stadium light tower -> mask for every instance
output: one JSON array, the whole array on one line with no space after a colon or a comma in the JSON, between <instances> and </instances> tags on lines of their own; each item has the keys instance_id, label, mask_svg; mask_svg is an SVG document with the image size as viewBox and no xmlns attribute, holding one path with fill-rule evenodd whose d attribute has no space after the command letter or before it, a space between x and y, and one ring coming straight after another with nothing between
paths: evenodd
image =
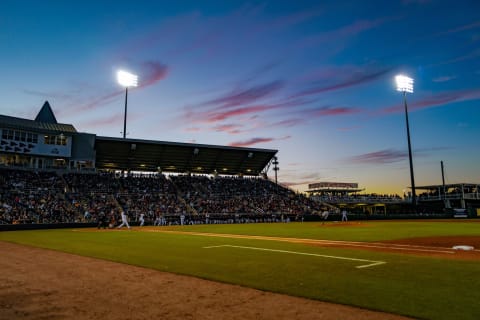
<instances>
[{"instance_id":1,"label":"stadium light tower","mask_svg":"<svg viewBox=\"0 0 480 320\"><path fill-rule=\"evenodd\" d=\"M128 88L129 87L136 87L138 83L138 76L125 71L121 70L117 71L117 80L119 84L125 87L125 101L124 120L123 137L125 140L126 136L126 132L127 110Z\"/></svg>"},{"instance_id":2,"label":"stadium light tower","mask_svg":"<svg viewBox=\"0 0 480 320\"><path fill-rule=\"evenodd\" d=\"M403 92L404 104L406 123L408 146L409 157L410 173L411 184L412 194L412 205L415 211L416 209L416 195L414 175L413 165L411 144L409 124L408 111L406 93L413 93L413 85L414 81L413 79L403 75L397 75L395 78L397 86L397 91Z\"/></svg>"}]
</instances>

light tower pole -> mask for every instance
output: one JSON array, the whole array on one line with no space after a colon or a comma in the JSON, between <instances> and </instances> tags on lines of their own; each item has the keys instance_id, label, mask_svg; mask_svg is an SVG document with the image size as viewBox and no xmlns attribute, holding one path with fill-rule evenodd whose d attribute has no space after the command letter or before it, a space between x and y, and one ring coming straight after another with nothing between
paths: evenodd
<instances>
[{"instance_id":1,"label":"light tower pole","mask_svg":"<svg viewBox=\"0 0 480 320\"><path fill-rule=\"evenodd\" d=\"M275 179L276 191L278 194L278 181L277 176L279 169L278 164L279 166L278 157L274 155L272 164L274 165L273 169L275 173Z\"/></svg>"},{"instance_id":2,"label":"light tower pole","mask_svg":"<svg viewBox=\"0 0 480 320\"><path fill-rule=\"evenodd\" d=\"M397 91L403 92L403 96L405 113L406 125L408 146L409 158L410 174L412 194L412 205L414 210L416 211L416 206L417 202L416 199L416 195L414 175L412 155L411 141L410 134L409 124L408 109L407 102L406 93L413 93L413 84L414 80L413 79L403 75L397 75L395 78L397 85Z\"/></svg>"},{"instance_id":3,"label":"light tower pole","mask_svg":"<svg viewBox=\"0 0 480 320\"><path fill-rule=\"evenodd\" d=\"M138 83L138 76L125 71L121 70L117 72L117 80L119 84L125 87L125 95L124 116L123 137L125 140L126 136L126 132L127 112L127 107L128 91L128 87L136 87Z\"/></svg>"}]
</instances>

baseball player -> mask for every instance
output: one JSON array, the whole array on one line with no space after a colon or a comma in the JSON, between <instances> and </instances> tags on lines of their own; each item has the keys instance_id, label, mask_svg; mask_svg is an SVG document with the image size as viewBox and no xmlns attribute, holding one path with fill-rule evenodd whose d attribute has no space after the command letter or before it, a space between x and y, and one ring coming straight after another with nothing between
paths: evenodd
<instances>
[{"instance_id":1,"label":"baseball player","mask_svg":"<svg viewBox=\"0 0 480 320\"><path fill-rule=\"evenodd\" d=\"M121 218L122 222L117 228L119 229L125 225L129 228L127 229L131 229L128 223L127 219L127 215L123 209L121 213Z\"/></svg>"},{"instance_id":2,"label":"baseball player","mask_svg":"<svg viewBox=\"0 0 480 320\"><path fill-rule=\"evenodd\" d=\"M325 221L327 221L328 220L329 212L328 210L325 210L321 215L323 219L322 225L323 223L324 225Z\"/></svg>"},{"instance_id":3,"label":"baseball player","mask_svg":"<svg viewBox=\"0 0 480 320\"><path fill-rule=\"evenodd\" d=\"M141 213L139 217L140 226L143 226L145 222L144 215L144 213Z\"/></svg>"}]
</instances>

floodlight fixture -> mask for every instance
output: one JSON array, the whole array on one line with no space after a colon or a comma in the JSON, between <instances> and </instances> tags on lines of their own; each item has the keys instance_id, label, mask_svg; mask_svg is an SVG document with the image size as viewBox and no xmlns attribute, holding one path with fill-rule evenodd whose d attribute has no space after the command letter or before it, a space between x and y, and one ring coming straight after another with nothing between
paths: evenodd
<instances>
[{"instance_id":1,"label":"floodlight fixture","mask_svg":"<svg viewBox=\"0 0 480 320\"><path fill-rule=\"evenodd\" d=\"M395 78L397 86L397 91L404 92L413 93L413 85L414 81L412 78L402 75L397 75Z\"/></svg>"},{"instance_id":2,"label":"floodlight fixture","mask_svg":"<svg viewBox=\"0 0 480 320\"><path fill-rule=\"evenodd\" d=\"M122 70L118 70L120 71L117 71L117 80L119 84L125 87L136 87L138 84L138 76L128 72Z\"/></svg>"},{"instance_id":3,"label":"floodlight fixture","mask_svg":"<svg viewBox=\"0 0 480 320\"><path fill-rule=\"evenodd\" d=\"M123 134L123 138L126 138L126 132L127 112L128 87L136 87L138 84L138 76L128 72L122 70L118 70L120 71L117 71L117 80L119 84L125 87L125 95L124 116L124 123Z\"/></svg>"}]
</instances>

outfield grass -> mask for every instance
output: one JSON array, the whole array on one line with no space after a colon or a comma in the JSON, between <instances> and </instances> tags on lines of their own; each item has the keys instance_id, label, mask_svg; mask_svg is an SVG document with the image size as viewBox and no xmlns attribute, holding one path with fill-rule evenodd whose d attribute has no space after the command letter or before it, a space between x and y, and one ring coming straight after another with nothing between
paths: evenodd
<instances>
[{"instance_id":1,"label":"outfield grass","mask_svg":"<svg viewBox=\"0 0 480 320\"><path fill-rule=\"evenodd\" d=\"M209 237L181 234L170 234L150 232L110 232L59 230L0 232L0 240L10 241L161 270L276 292L427 319L478 319L480 314L480 263L476 261L458 260L340 248L317 247L303 244L261 240ZM159 228L159 230L173 230L320 239L362 241L377 241L413 237L451 235L471 235L480 236L480 224L463 222L369 222L356 226L344 226L326 227L318 223L219 225ZM359 261L329 258L324 256L329 256L387 262L388 263L358 270ZM259 251L239 247L253 247L280 251ZM238 247L227 247L205 248L203 247L229 245ZM285 251L310 254L304 255L290 253Z\"/></svg>"}]
</instances>

